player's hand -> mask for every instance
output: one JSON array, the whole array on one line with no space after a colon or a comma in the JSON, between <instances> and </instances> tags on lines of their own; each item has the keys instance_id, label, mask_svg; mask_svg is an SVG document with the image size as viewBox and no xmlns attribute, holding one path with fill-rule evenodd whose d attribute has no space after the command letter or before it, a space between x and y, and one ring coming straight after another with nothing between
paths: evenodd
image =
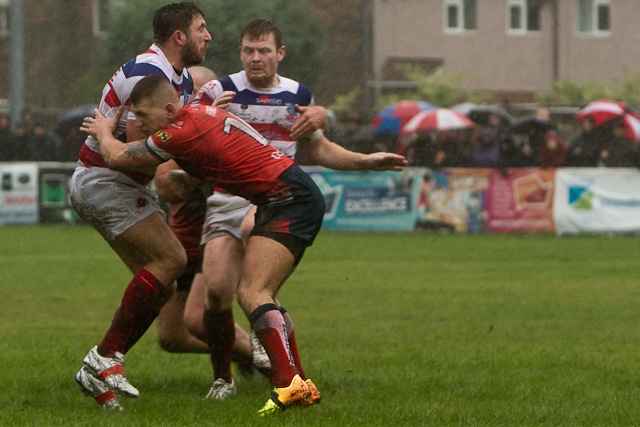
<instances>
[{"instance_id":1,"label":"player's hand","mask_svg":"<svg viewBox=\"0 0 640 427\"><path fill-rule=\"evenodd\" d=\"M365 156L364 162L367 167L366 169L374 171L403 171L408 164L408 162L404 156L398 154L385 152L376 152Z\"/></svg>"},{"instance_id":2,"label":"player's hand","mask_svg":"<svg viewBox=\"0 0 640 427\"><path fill-rule=\"evenodd\" d=\"M214 100L213 105L214 107L223 109L227 110L231 102L234 98L236 94L236 92L232 91L224 91L223 93Z\"/></svg>"},{"instance_id":3,"label":"player's hand","mask_svg":"<svg viewBox=\"0 0 640 427\"><path fill-rule=\"evenodd\" d=\"M291 139L297 141L310 135L316 130L325 127L327 124L327 114L325 108L320 106L314 106L312 107L296 105L295 106L296 111L301 115L292 126L290 132Z\"/></svg>"},{"instance_id":4,"label":"player's hand","mask_svg":"<svg viewBox=\"0 0 640 427\"><path fill-rule=\"evenodd\" d=\"M122 115L124 109L121 105L116 111L116 113L113 118L108 119L103 116L97 108L94 109L95 117L85 117L80 130L90 135L99 141L102 135L112 135L116 128L121 115Z\"/></svg>"}]
</instances>

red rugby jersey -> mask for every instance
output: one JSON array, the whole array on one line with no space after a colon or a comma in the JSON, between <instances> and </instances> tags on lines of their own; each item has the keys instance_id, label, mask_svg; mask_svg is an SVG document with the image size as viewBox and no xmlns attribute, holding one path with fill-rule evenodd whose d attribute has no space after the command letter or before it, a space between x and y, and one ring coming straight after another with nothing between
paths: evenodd
<instances>
[{"instance_id":1,"label":"red rugby jersey","mask_svg":"<svg viewBox=\"0 0 640 427\"><path fill-rule=\"evenodd\" d=\"M295 162L274 147L259 133L245 122L234 115L223 110L207 106L186 105L173 123L158 131L147 139L147 145L150 151L163 160L173 159L189 174L199 179L210 182L233 194L240 196L257 204L267 199L276 200L288 194L288 188L277 180L278 176Z\"/></svg>"}]
</instances>

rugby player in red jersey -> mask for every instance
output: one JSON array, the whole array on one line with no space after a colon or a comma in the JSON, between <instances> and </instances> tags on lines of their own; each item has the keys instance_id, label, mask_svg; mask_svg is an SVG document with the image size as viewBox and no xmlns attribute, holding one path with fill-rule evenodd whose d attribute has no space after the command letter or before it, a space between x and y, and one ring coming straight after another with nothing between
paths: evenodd
<instances>
[{"instance_id":1,"label":"rugby player in red jersey","mask_svg":"<svg viewBox=\"0 0 640 427\"><path fill-rule=\"evenodd\" d=\"M231 193L247 199L256 206L255 223L247 244L238 291L238 301L268 355L272 365L271 382L274 388L268 401L260 411L261 415L274 413L295 405L309 405L311 380L304 381L298 374L289 348L284 318L276 303L277 292L298 264L306 248L311 245L320 229L324 213L324 198L311 178L290 159L268 143L260 134L239 118L223 110L206 106L184 106L165 79L149 75L138 83L131 94L132 108L141 129L146 133L161 129L145 140L124 144L112 135L116 119L106 119L96 110L96 118L86 117L81 129L97 139L107 166L119 170L134 170L153 167L172 158L191 176L216 185ZM378 158L377 164L381 167L400 170L407 164L402 156L390 154Z\"/></svg>"}]
</instances>

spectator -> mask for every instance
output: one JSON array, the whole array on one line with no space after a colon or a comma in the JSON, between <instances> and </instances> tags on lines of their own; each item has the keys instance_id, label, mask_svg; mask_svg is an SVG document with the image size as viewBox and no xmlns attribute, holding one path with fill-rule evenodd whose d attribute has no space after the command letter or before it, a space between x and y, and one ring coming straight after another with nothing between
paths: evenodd
<instances>
[{"instance_id":1,"label":"spectator","mask_svg":"<svg viewBox=\"0 0 640 427\"><path fill-rule=\"evenodd\" d=\"M67 127L65 136L62 140L59 149L58 161L75 162L77 161L79 152L85 142L87 135L81 131L80 132L79 126L72 125Z\"/></svg>"},{"instance_id":2,"label":"spectator","mask_svg":"<svg viewBox=\"0 0 640 427\"><path fill-rule=\"evenodd\" d=\"M484 127L480 132L476 140L471 149L470 165L468 166L482 168L492 168L498 165L500 149L500 144L496 132L488 127Z\"/></svg>"},{"instance_id":3,"label":"spectator","mask_svg":"<svg viewBox=\"0 0 640 427\"><path fill-rule=\"evenodd\" d=\"M35 126L35 117L33 113L29 107L28 106L22 109L22 122L25 128L25 133L28 135L32 134L34 130Z\"/></svg>"},{"instance_id":4,"label":"spectator","mask_svg":"<svg viewBox=\"0 0 640 427\"><path fill-rule=\"evenodd\" d=\"M511 133L507 133L504 139L500 140L499 155L498 163L496 167L500 168L502 174L506 176L507 168L518 167L522 165L522 158L520 148L516 143L515 139Z\"/></svg>"},{"instance_id":5,"label":"spectator","mask_svg":"<svg viewBox=\"0 0 640 427\"><path fill-rule=\"evenodd\" d=\"M49 133L44 122L40 120L35 120L33 128L33 133L29 139L29 143L31 154L30 161L54 161L58 160L59 156L57 143Z\"/></svg>"},{"instance_id":6,"label":"spectator","mask_svg":"<svg viewBox=\"0 0 640 427\"><path fill-rule=\"evenodd\" d=\"M468 129L460 129L447 132L448 138L443 141L442 149L446 152L446 157L442 165L444 167L467 167L470 163L473 135L474 131L473 127Z\"/></svg>"},{"instance_id":7,"label":"spectator","mask_svg":"<svg viewBox=\"0 0 640 427\"><path fill-rule=\"evenodd\" d=\"M571 141L568 152L566 165L572 167L596 167L599 153L602 142L598 136L602 134L602 129L596 129L592 117L586 117L581 123L581 130Z\"/></svg>"},{"instance_id":8,"label":"spectator","mask_svg":"<svg viewBox=\"0 0 640 427\"><path fill-rule=\"evenodd\" d=\"M494 131L495 132L499 142L501 142L509 136L509 130L508 126L505 126L500 116L496 114L489 114L485 128L486 127Z\"/></svg>"},{"instance_id":9,"label":"spectator","mask_svg":"<svg viewBox=\"0 0 640 427\"><path fill-rule=\"evenodd\" d=\"M12 161L14 156L14 142L15 138L10 126L10 120L9 116L4 114L0 114L0 161Z\"/></svg>"},{"instance_id":10,"label":"spectator","mask_svg":"<svg viewBox=\"0 0 640 427\"><path fill-rule=\"evenodd\" d=\"M537 165L539 152L544 143L544 131L535 124L531 124L527 129L520 153L522 161L520 162L523 167L531 167Z\"/></svg>"},{"instance_id":11,"label":"spectator","mask_svg":"<svg viewBox=\"0 0 640 427\"><path fill-rule=\"evenodd\" d=\"M545 133L544 144L540 150L538 158L538 166L545 168L554 168L563 166L566 164L566 160L569 147L565 141L561 139L557 132L554 130L550 130Z\"/></svg>"},{"instance_id":12,"label":"spectator","mask_svg":"<svg viewBox=\"0 0 640 427\"><path fill-rule=\"evenodd\" d=\"M30 161L32 157L29 141L29 136L27 133L25 125L23 123L19 123L14 127L13 138L13 148L11 156L12 160L17 161Z\"/></svg>"},{"instance_id":13,"label":"spectator","mask_svg":"<svg viewBox=\"0 0 640 427\"><path fill-rule=\"evenodd\" d=\"M444 131L440 131L436 133L436 157L435 161L439 167L445 167L452 166L455 158L455 150L459 141L458 136L454 130L446 130Z\"/></svg>"},{"instance_id":14,"label":"spectator","mask_svg":"<svg viewBox=\"0 0 640 427\"><path fill-rule=\"evenodd\" d=\"M626 137L626 130L623 121L618 121L613 124L613 135L605 141L600 150L597 165L603 167L632 167L634 163L632 159L633 151L633 144L631 140Z\"/></svg>"},{"instance_id":15,"label":"spectator","mask_svg":"<svg viewBox=\"0 0 640 427\"><path fill-rule=\"evenodd\" d=\"M424 167L431 166L433 162L432 160L434 155L432 151L435 144L430 134L423 133L419 133L416 138L407 145L405 153L409 166L418 167Z\"/></svg>"}]
</instances>

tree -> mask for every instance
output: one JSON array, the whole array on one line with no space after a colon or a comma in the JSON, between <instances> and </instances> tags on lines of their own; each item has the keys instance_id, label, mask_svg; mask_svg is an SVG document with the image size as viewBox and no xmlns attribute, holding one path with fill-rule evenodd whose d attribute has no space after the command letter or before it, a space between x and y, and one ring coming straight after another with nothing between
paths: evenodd
<instances>
[{"instance_id":1,"label":"tree","mask_svg":"<svg viewBox=\"0 0 640 427\"><path fill-rule=\"evenodd\" d=\"M591 81L579 82L563 79L555 81L551 90L543 92L537 94L536 99L540 103L548 105L564 105L583 106L598 99L611 99L624 102L630 105L640 106L640 73L635 73L627 72L621 79L617 79L613 90L603 84L599 84Z\"/></svg>"},{"instance_id":2,"label":"tree","mask_svg":"<svg viewBox=\"0 0 640 427\"><path fill-rule=\"evenodd\" d=\"M541 104L548 105L562 105L583 106L594 100L602 98L612 98L612 93L606 86L589 81L585 82L577 82L566 79L560 79L553 82L552 90L536 93L536 101Z\"/></svg>"},{"instance_id":3,"label":"tree","mask_svg":"<svg viewBox=\"0 0 640 427\"><path fill-rule=\"evenodd\" d=\"M322 69L321 49L323 41L322 26L309 11L305 2L292 2L284 0L273 0L257 2L249 0L236 0L232 2L221 0L212 0L199 4L205 15L208 29L212 36L204 65L214 70L220 77L240 70L242 66L239 57L240 35L242 29L251 19L264 18L272 20L280 26L283 32L286 55L279 68L279 72L283 75L301 81L310 86L316 81ZM114 71L125 62L139 53L145 51L152 42L152 30L151 19L155 10L167 2L164 0L136 0L110 10L104 49L92 68L79 79L78 86L82 88L75 96L78 103L94 102L105 82Z\"/></svg>"},{"instance_id":4,"label":"tree","mask_svg":"<svg viewBox=\"0 0 640 427\"><path fill-rule=\"evenodd\" d=\"M416 83L414 89L395 90L391 93L383 94L377 101L377 110L389 105L394 104L401 100L411 100L424 101L439 107L450 107L459 103L468 102L479 104L488 104L494 102L494 95L487 92L472 91L464 88L465 75L459 74L449 77L438 71L427 72L417 67L409 65L398 65L397 67L403 74L408 82ZM338 112L343 112L355 109L362 91L358 87L346 94L338 95L330 108Z\"/></svg>"}]
</instances>

